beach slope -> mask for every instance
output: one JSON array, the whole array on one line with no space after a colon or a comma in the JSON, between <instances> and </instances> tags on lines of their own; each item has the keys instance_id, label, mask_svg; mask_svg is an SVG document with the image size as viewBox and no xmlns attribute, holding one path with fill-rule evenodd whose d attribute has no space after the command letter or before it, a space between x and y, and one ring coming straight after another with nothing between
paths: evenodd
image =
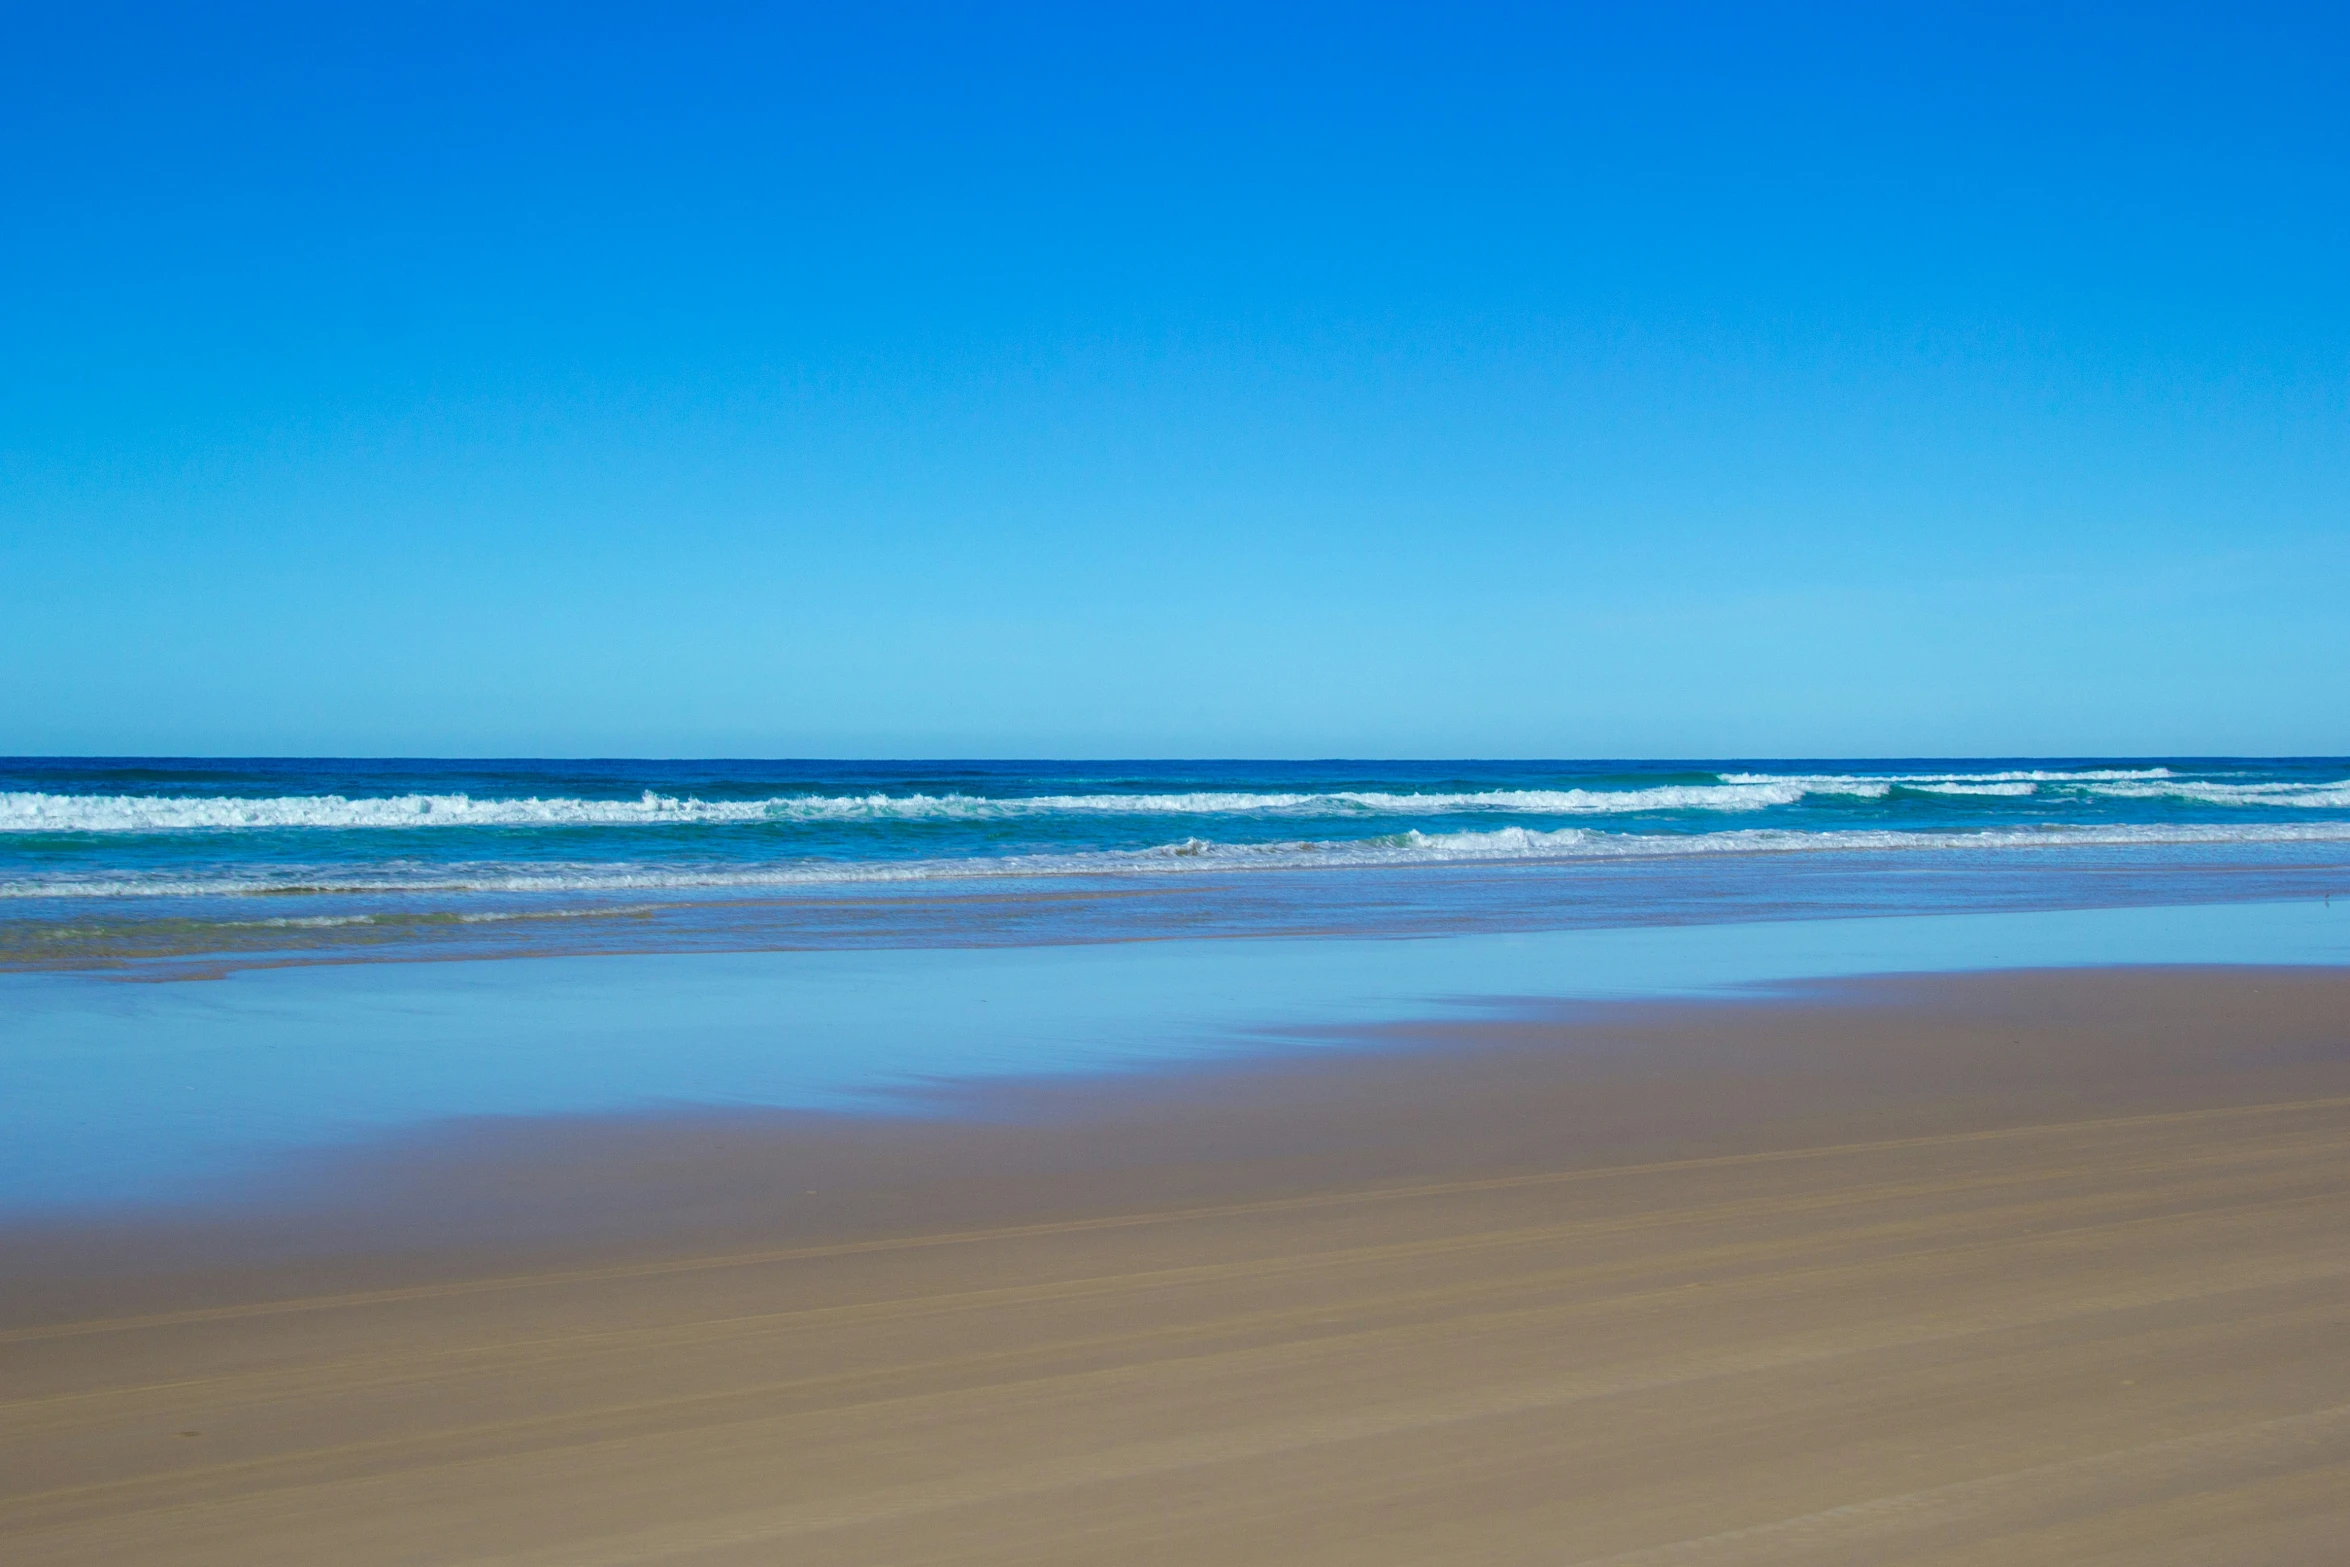
<instances>
[{"instance_id":1,"label":"beach slope","mask_svg":"<svg viewBox=\"0 0 2350 1567\"><path fill-rule=\"evenodd\" d=\"M1007 1091L966 1122L813 1128L798 1120L585 1125L437 1147L344 1210L221 1223L206 1268L138 1266L135 1235L25 1238L15 1268L45 1273L0 1323L0 1549L13 1564L890 1563L2241 1563L2333 1560L2350 1520L2350 974L2241 970L2053 973L1869 982L1746 1002L1591 1009L1381 1035L1364 1051L1158 1079ZM236 1250L303 1230L312 1261Z\"/></svg>"}]
</instances>

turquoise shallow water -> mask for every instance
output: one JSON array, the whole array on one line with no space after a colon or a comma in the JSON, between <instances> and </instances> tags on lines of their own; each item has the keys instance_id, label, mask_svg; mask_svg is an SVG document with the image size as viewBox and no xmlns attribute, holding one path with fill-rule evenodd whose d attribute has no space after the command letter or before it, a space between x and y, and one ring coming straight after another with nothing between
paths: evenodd
<instances>
[{"instance_id":1,"label":"turquoise shallow water","mask_svg":"<svg viewBox=\"0 0 2350 1567\"><path fill-rule=\"evenodd\" d=\"M218 980L131 984L89 974L0 974L0 1212L55 1215L107 1205L215 1201L264 1192L304 1150L369 1142L463 1116L577 1114L712 1105L941 1111L927 1087L1013 1075L1117 1071L1254 1052L1332 1048L1348 1025L1461 1014L1529 1000L1694 994L1822 976L2093 963L2350 963L2350 902L2291 902L1624 927L1401 938L1192 939L1071 945L572 956L481 962L340 964L248 969Z\"/></svg>"}]
</instances>

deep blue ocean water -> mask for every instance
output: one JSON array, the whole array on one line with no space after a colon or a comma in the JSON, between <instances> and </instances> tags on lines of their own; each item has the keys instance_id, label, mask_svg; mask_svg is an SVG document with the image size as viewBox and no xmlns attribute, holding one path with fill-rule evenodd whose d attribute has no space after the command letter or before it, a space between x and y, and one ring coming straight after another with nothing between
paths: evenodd
<instances>
[{"instance_id":1,"label":"deep blue ocean water","mask_svg":"<svg viewBox=\"0 0 2350 1567\"><path fill-rule=\"evenodd\" d=\"M1438 931L2248 899L2342 890L2350 855L2350 759L2152 759L1623 762L980 762L13 759L0 761L0 966L17 968L549 951L1048 943L1163 935Z\"/></svg>"}]
</instances>

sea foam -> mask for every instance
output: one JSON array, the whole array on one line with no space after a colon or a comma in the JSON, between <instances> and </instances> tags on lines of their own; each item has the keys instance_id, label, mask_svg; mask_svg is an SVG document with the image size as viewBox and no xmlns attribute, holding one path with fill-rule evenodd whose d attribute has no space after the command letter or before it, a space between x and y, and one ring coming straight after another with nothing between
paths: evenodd
<instances>
[{"instance_id":1,"label":"sea foam","mask_svg":"<svg viewBox=\"0 0 2350 1567\"><path fill-rule=\"evenodd\" d=\"M262 797L0 794L0 832L151 832L241 830L646 826L901 820L980 821L1065 816L1179 816L1358 817L1453 814L1605 815L1669 811L1750 811L1791 804L1811 794L1881 795L1885 787L1865 781L1760 780L1626 789L1502 790L1412 793L1387 791L1118 793L997 797L957 794L782 796L751 800L707 800L646 793L637 799L479 798L457 794L351 798L339 795Z\"/></svg>"},{"instance_id":2,"label":"sea foam","mask_svg":"<svg viewBox=\"0 0 2350 1567\"><path fill-rule=\"evenodd\" d=\"M2041 793L2294 809L2350 809L2350 781L2246 783L2179 778L2159 769L1907 774L1725 774L1716 782L1609 788L1442 790L1220 791L993 796L953 793L794 795L714 800L646 792L635 798L478 798L461 793L352 797L337 794L260 797L0 793L0 833L206 832L450 828L591 828L883 822L970 822L1143 816L1332 819L1452 815L1599 816L1668 813L1752 813L1816 799L1881 800L1898 792L1948 797L2016 798Z\"/></svg>"},{"instance_id":3,"label":"sea foam","mask_svg":"<svg viewBox=\"0 0 2350 1567\"><path fill-rule=\"evenodd\" d=\"M2350 821L2228 825L2204 823L2017 826L1964 831L1732 829L1700 833L1638 833L1566 827L1428 833L1415 829L1363 839L1223 842L1194 837L1141 848L892 861L804 860L752 868L724 864L549 863L447 865L383 862L358 872L347 866L253 866L234 873L211 871L35 874L0 880L0 899L282 895L545 894L675 893L1047 877L1086 877L1447 864L1660 859L1725 854L1887 853L2350 843Z\"/></svg>"}]
</instances>

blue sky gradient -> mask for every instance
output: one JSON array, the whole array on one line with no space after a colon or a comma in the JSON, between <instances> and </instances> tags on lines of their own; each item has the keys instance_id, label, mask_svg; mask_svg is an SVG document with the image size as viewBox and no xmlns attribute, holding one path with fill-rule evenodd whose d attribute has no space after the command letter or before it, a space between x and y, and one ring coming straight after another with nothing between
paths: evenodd
<instances>
[{"instance_id":1,"label":"blue sky gradient","mask_svg":"<svg viewBox=\"0 0 2350 1567\"><path fill-rule=\"evenodd\" d=\"M1749 755L2346 753L2350 743L2350 496L2350 22L2334 7L635 7L14 7L0 73L0 752L614 755Z\"/></svg>"}]
</instances>

